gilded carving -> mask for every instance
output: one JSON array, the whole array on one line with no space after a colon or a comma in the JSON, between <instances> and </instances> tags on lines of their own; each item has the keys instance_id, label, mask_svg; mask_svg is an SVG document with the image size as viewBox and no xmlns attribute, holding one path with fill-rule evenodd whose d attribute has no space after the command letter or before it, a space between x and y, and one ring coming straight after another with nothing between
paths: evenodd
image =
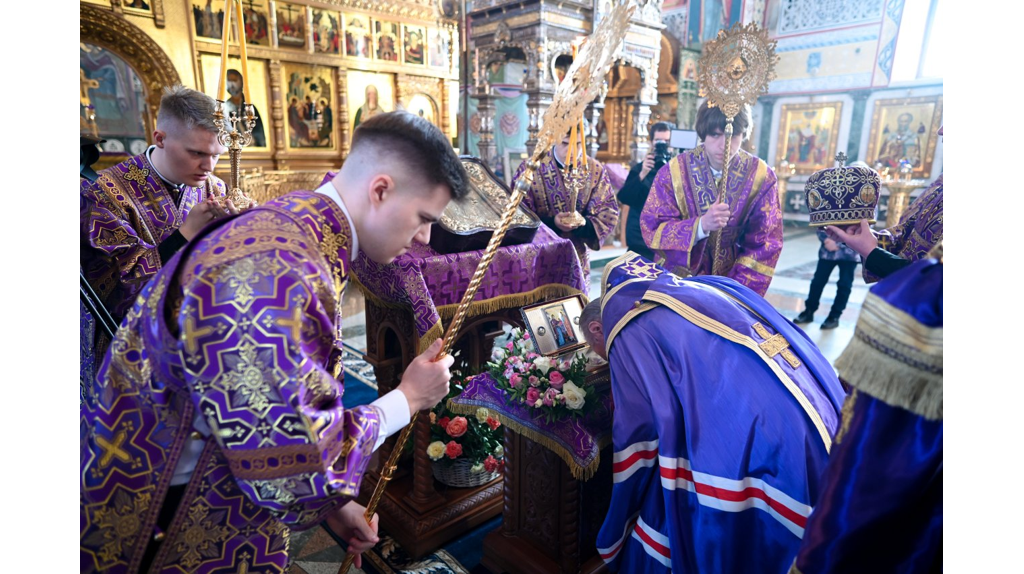
<instances>
[{"instance_id":1,"label":"gilded carving","mask_svg":"<svg viewBox=\"0 0 1024 574\"><path fill-rule=\"evenodd\" d=\"M162 48L141 29L121 17L114 16L112 12L84 3L80 3L80 42L96 45L110 50L125 60L136 71L146 88L147 100L153 119L157 116L163 87L181 83L180 78L172 62Z\"/></svg>"}]
</instances>

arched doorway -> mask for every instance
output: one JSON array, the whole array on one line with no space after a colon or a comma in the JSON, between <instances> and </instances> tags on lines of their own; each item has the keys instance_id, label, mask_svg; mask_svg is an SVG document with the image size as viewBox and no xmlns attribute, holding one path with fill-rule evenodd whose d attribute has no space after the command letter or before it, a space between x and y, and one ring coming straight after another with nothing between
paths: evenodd
<instances>
[{"instance_id":1,"label":"arched doorway","mask_svg":"<svg viewBox=\"0 0 1024 574\"><path fill-rule=\"evenodd\" d=\"M80 70L82 114L81 133L95 134L108 140L109 152L104 153L95 168L100 169L119 162L144 149L149 143L159 107L163 87L180 83L180 76L163 49L139 28L109 10L82 3L80 7Z\"/></svg>"},{"instance_id":2,"label":"arched doorway","mask_svg":"<svg viewBox=\"0 0 1024 574\"><path fill-rule=\"evenodd\" d=\"M606 78L608 90L604 100L604 109L597 127L598 149L598 159L607 163L621 163L629 166L631 150L630 145L633 141L634 125L634 106L638 105L643 85L643 80L640 69L628 65L616 64L609 72Z\"/></svg>"}]
</instances>

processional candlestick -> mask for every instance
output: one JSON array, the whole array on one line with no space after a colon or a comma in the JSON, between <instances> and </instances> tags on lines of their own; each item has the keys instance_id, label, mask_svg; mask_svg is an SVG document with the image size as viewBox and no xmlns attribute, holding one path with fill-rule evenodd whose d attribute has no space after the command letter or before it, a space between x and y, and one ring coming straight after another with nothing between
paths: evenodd
<instances>
[{"instance_id":1,"label":"processional candlestick","mask_svg":"<svg viewBox=\"0 0 1024 574\"><path fill-rule=\"evenodd\" d=\"M577 122L588 104L596 97L621 45L636 7L632 2L619 4L596 25L594 32L583 45L562 82L557 87L551 103L544 115L534 153L526 163L526 169L516 184L499 224L485 250L455 315L445 332L442 349L434 360L439 360L450 352L476 293L516 213L518 207L531 185L535 173L543 157ZM417 420L418 412L402 431L382 471L380 479L367 505L365 517L370 522L388 483L391 479L399 458ZM354 561L354 555L348 554L338 574L346 574Z\"/></svg>"},{"instance_id":2,"label":"processional candlestick","mask_svg":"<svg viewBox=\"0 0 1024 574\"><path fill-rule=\"evenodd\" d=\"M245 209L252 206L254 202L244 194L240 187L240 157L242 149L253 142L252 132L256 123L255 108L250 102L245 31L243 20L241 0L227 0L225 4L222 44L220 80L213 120L218 129L218 141L229 150L230 167L227 196L236 208ZM230 36L232 11L235 15L236 33L239 43L243 83L243 95L245 103L242 110L225 113L228 60L227 49Z\"/></svg>"},{"instance_id":3,"label":"processional candlestick","mask_svg":"<svg viewBox=\"0 0 1024 574\"><path fill-rule=\"evenodd\" d=\"M699 96L707 97L708 107L719 107L726 117L726 125L724 130L725 154L722 170L723 174L718 187L717 202L725 202L729 171L732 155L733 120L745 105L753 105L759 95L766 92L769 84L775 77L775 66L780 58L775 52L776 42L768 40L767 31L751 23L744 26L737 23L728 31L720 30L717 38L705 45L703 54L698 62ZM729 270L720 268L723 262L720 256L721 231L717 230L711 233L710 239L714 255L713 274L720 275Z\"/></svg>"}]
</instances>

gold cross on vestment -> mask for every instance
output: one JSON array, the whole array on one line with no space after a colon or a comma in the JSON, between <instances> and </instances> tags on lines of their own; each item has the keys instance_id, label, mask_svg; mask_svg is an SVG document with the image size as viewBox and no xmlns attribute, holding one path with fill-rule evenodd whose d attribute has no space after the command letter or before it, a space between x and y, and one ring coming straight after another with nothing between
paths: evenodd
<instances>
[{"instance_id":1,"label":"gold cross on vestment","mask_svg":"<svg viewBox=\"0 0 1024 574\"><path fill-rule=\"evenodd\" d=\"M197 328L195 318L190 316L185 319L185 338L184 343L187 355L194 355L198 350L198 344L195 338L211 334L216 329L212 326Z\"/></svg>"},{"instance_id":2,"label":"gold cross on vestment","mask_svg":"<svg viewBox=\"0 0 1024 574\"><path fill-rule=\"evenodd\" d=\"M291 319L280 318L275 321L277 325L285 327L290 327L293 342L301 342L301 331L303 311L302 306L304 304L304 300L300 298L294 302L292 317Z\"/></svg>"},{"instance_id":3,"label":"gold cross on vestment","mask_svg":"<svg viewBox=\"0 0 1024 574\"><path fill-rule=\"evenodd\" d=\"M123 175L124 179L130 181L134 181L141 185L145 183L150 173L149 168L139 169L135 164L130 164L129 167L128 173Z\"/></svg>"},{"instance_id":4,"label":"gold cross on vestment","mask_svg":"<svg viewBox=\"0 0 1024 574\"><path fill-rule=\"evenodd\" d=\"M758 345L764 353L773 358L780 354L794 369L800 367L802 363L790 349L789 343L782 335L777 333L772 336L768 331L760 322L753 324L753 328L761 338L766 339Z\"/></svg>"},{"instance_id":5,"label":"gold cross on vestment","mask_svg":"<svg viewBox=\"0 0 1024 574\"><path fill-rule=\"evenodd\" d=\"M305 209L315 214L319 212L319 209L316 203L312 199L299 197L293 199L293 204L291 208L291 212L299 212Z\"/></svg>"},{"instance_id":6,"label":"gold cross on vestment","mask_svg":"<svg viewBox=\"0 0 1024 574\"><path fill-rule=\"evenodd\" d=\"M112 443L102 436L96 437L96 442L103 452L99 461L99 468L103 468L109 465L115 457L120 460L127 463L131 463L131 457L122 447L127 437L127 431L121 430L116 433Z\"/></svg>"},{"instance_id":7,"label":"gold cross on vestment","mask_svg":"<svg viewBox=\"0 0 1024 574\"><path fill-rule=\"evenodd\" d=\"M876 237L877 241L877 246L886 251L889 251L889 249L892 245L891 237L887 234L883 234Z\"/></svg>"}]
</instances>

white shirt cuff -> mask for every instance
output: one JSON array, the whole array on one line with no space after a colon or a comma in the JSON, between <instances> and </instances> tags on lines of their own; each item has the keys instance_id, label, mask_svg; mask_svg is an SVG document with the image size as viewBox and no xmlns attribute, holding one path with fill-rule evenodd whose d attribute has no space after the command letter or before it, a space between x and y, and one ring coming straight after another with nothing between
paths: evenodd
<instances>
[{"instance_id":1,"label":"white shirt cuff","mask_svg":"<svg viewBox=\"0 0 1024 574\"><path fill-rule=\"evenodd\" d=\"M385 440L409 424L411 420L409 402L402 391L395 389L370 404L379 409L382 415L378 437L373 449L375 451L383 444Z\"/></svg>"},{"instance_id":2,"label":"white shirt cuff","mask_svg":"<svg viewBox=\"0 0 1024 574\"><path fill-rule=\"evenodd\" d=\"M702 224L702 219L698 217L698 228L696 236L696 241L699 241L709 236L709 234L704 232Z\"/></svg>"}]
</instances>

